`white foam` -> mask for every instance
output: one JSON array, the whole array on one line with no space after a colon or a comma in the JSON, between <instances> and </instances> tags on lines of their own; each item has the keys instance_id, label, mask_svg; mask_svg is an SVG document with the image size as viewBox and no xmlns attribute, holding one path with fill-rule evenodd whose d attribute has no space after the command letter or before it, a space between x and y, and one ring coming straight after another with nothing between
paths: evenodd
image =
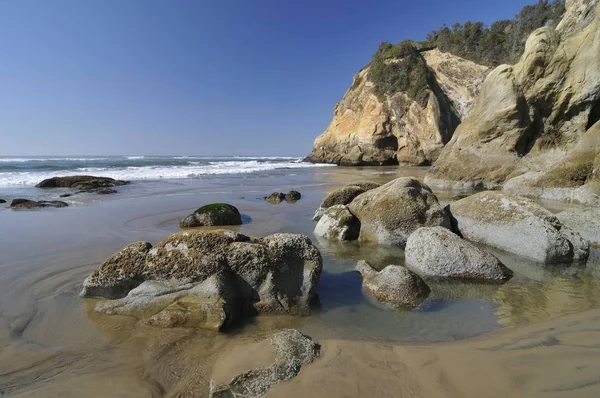
<instances>
[{"instance_id":1,"label":"white foam","mask_svg":"<svg viewBox=\"0 0 600 398\"><path fill-rule=\"evenodd\" d=\"M61 161L91 161L110 160L110 158L106 157L93 158L81 157L58 157L56 158L53 157L49 158L0 158L0 163L13 163L38 162Z\"/></svg>"},{"instance_id":2,"label":"white foam","mask_svg":"<svg viewBox=\"0 0 600 398\"><path fill-rule=\"evenodd\" d=\"M176 166L154 166L111 168L81 168L76 170L64 171L20 172L0 172L0 187L17 187L32 186L44 179L56 176L67 176L87 174L124 180L148 180L197 178L208 175L243 174L281 169L295 169L328 166L332 165L301 163L297 163L297 158L291 158L290 161L274 162L268 163L256 161L234 161L212 162L202 165Z\"/></svg>"}]
</instances>

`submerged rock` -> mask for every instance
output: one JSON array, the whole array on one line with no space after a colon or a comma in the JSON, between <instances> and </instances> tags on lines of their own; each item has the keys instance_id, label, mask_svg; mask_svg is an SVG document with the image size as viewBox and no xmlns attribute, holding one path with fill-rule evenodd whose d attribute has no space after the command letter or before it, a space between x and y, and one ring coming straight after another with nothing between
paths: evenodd
<instances>
[{"instance_id":1,"label":"submerged rock","mask_svg":"<svg viewBox=\"0 0 600 398\"><path fill-rule=\"evenodd\" d=\"M19 199L21 198L12 200L11 205L10 203L10 208L17 209L35 209L51 207L56 208L61 208L69 206L68 203L60 201L36 201L25 199Z\"/></svg>"},{"instance_id":2,"label":"submerged rock","mask_svg":"<svg viewBox=\"0 0 600 398\"><path fill-rule=\"evenodd\" d=\"M416 306L422 303L429 295L430 289L424 281L416 274L403 266L395 265L389 265L379 272L371 267L368 262L362 260L357 263L356 268L360 273L363 278L363 288L371 294L379 301L387 305L400 308Z\"/></svg>"},{"instance_id":3,"label":"submerged rock","mask_svg":"<svg viewBox=\"0 0 600 398\"><path fill-rule=\"evenodd\" d=\"M293 190L292 190L285 194L285 200L289 202L295 202L301 199L302 196L300 192Z\"/></svg>"},{"instance_id":4,"label":"submerged rock","mask_svg":"<svg viewBox=\"0 0 600 398\"><path fill-rule=\"evenodd\" d=\"M464 240L447 229L442 227L430 227L417 229L408 239L405 252L407 266L425 276L440 278L449 278L498 282L504 282L512 277L512 271L505 266L493 255L484 251Z\"/></svg>"},{"instance_id":5,"label":"submerged rock","mask_svg":"<svg viewBox=\"0 0 600 398\"><path fill-rule=\"evenodd\" d=\"M316 291L322 268L321 254L306 236L291 234L277 234L262 238L250 237L231 231L211 231L191 230L171 235L154 247L148 242L136 242L125 247L106 260L83 283L82 297L103 297L111 300L101 302L94 307L98 313L130 315L143 320L147 323L162 326L200 327L220 330L235 322L240 313L277 313L300 314L307 313L316 297Z\"/></svg>"},{"instance_id":6,"label":"submerged rock","mask_svg":"<svg viewBox=\"0 0 600 398\"><path fill-rule=\"evenodd\" d=\"M450 204L450 210L457 223L458 230L467 239L489 245L530 259L538 262L547 263L569 262L575 260L574 245L580 246L575 236L563 233L561 224L558 218L549 211L529 199L518 197L495 191L485 191ZM578 257L583 260L585 253L579 253Z\"/></svg>"},{"instance_id":7,"label":"submerged rock","mask_svg":"<svg viewBox=\"0 0 600 398\"><path fill-rule=\"evenodd\" d=\"M216 203L201 207L191 214L180 221L180 228L189 228L205 226L216 226L241 225L242 223L241 215L236 207L223 203Z\"/></svg>"},{"instance_id":8,"label":"submerged rock","mask_svg":"<svg viewBox=\"0 0 600 398\"><path fill-rule=\"evenodd\" d=\"M341 205L336 205L325 209L323 215L318 222L315 228L314 233L315 235L330 239L347 240L354 240L358 239L360 232L360 221L348 210L347 206Z\"/></svg>"},{"instance_id":9,"label":"submerged rock","mask_svg":"<svg viewBox=\"0 0 600 398\"><path fill-rule=\"evenodd\" d=\"M274 192L269 195L263 198L268 202L274 204L278 204L285 200L285 194L280 192Z\"/></svg>"},{"instance_id":10,"label":"submerged rock","mask_svg":"<svg viewBox=\"0 0 600 398\"><path fill-rule=\"evenodd\" d=\"M118 186L128 184L128 181L124 181L112 179L113 178L81 175L79 176L53 177L42 181L35 186L39 188L61 188L84 189L86 190L102 188Z\"/></svg>"},{"instance_id":11,"label":"submerged rock","mask_svg":"<svg viewBox=\"0 0 600 398\"><path fill-rule=\"evenodd\" d=\"M0 204L8 203L7 202L7 201L3 199L0 199Z\"/></svg>"},{"instance_id":12,"label":"submerged rock","mask_svg":"<svg viewBox=\"0 0 600 398\"><path fill-rule=\"evenodd\" d=\"M114 189L110 188L102 188L95 191L96 194L104 195L111 194L116 194L118 191Z\"/></svg>"},{"instance_id":13,"label":"submerged rock","mask_svg":"<svg viewBox=\"0 0 600 398\"><path fill-rule=\"evenodd\" d=\"M320 346L314 342L308 337L293 329L285 329L271 336L268 340L241 347L237 351L221 357L217 362L214 377L210 382L209 398L254 397L260 397L267 393L270 387L282 381L288 380L296 376L300 371L301 367L314 361L320 355ZM256 367L252 362L265 358L274 358L270 364ZM240 374L232 375L230 369L234 362L237 368L251 368ZM257 353L249 359L247 353Z\"/></svg>"},{"instance_id":14,"label":"submerged rock","mask_svg":"<svg viewBox=\"0 0 600 398\"><path fill-rule=\"evenodd\" d=\"M394 180L378 188L366 192L356 197L348 206L349 210L360 220L361 225L360 240L377 242L386 245L395 245L404 247L410 234L420 227L427 226L443 226L450 229L450 219L428 186L411 177L406 177Z\"/></svg>"}]
</instances>

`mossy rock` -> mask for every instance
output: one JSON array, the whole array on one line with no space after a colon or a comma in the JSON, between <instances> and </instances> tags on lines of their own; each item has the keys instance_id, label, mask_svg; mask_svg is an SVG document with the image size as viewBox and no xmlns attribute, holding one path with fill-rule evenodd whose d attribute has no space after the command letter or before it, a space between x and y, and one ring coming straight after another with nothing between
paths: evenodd
<instances>
[{"instance_id":1,"label":"mossy rock","mask_svg":"<svg viewBox=\"0 0 600 398\"><path fill-rule=\"evenodd\" d=\"M180 221L180 227L184 228L188 228L206 226L217 226L238 225L242 225L241 215L238 209L231 205L223 203L215 203L199 208L192 214Z\"/></svg>"}]
</instances>

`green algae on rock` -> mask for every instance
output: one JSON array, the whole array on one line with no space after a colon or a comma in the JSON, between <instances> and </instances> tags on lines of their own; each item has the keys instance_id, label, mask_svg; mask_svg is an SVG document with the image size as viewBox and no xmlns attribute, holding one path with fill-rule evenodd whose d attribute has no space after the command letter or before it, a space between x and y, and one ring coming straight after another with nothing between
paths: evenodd
<instances>
[{"instance_id":1,"label":"green algae on rock","mask_svg":"<svg viewBox=\"0 0 600 398\"><path fill-rule=\"evenodd\" d=\"M203 206L190 215L180 221L180 228L189 228L205 226L217 226L238 225L242 224L241 214L237 208L231 205L223 203L216 203Z\"/></svg>"}]
</instances>

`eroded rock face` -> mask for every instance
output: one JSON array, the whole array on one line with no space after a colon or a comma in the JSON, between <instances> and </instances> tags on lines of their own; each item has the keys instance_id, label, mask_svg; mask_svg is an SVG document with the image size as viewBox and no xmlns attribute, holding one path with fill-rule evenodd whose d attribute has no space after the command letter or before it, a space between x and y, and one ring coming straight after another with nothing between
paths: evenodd
<instances>
[{"instance_id":1,"label":"eroded rock face","mask_svg":"<svg viewBox=\"0 0 600 398\"><path fill-rule=\"evenodd\" d=\"M322 216L315 227L314 234L329 239L335 239L344 241L349 240L355 240L359 238L360 230L360 222L348 209L346 205L337 205L324 209Z\"/></svg>"},{"instance_id":2,"label":"eroded rock face","mask_svg":"<svg viewBox=\"0 0 600 398\"><path fill-rule=\"evenodd\" d=\"M396 265L389 265L379 272L371 267L368 262L362 260L357 263L356 268L363 278L363 288L367 291L380 302L392 307L397 308L419 306L428 296L431 290L424 281L415 273L402 266Z\"/></svg>"},{"instance_id":3,"label":"eroded rock face","mask_svg":"<svg viewBox=\"0 0 600 398\"><path fill-rule=\"evenodd\" d=\"M434 78L428 85L428 99L425 104L418 103L402 92L380 99L375 95L372 83L368 79L369 65L357 74L351 87L334 109L334 117L327 130L315 140L313 151L306 159L310 161L348 165L385 165L402 163L415 164L428 164L437 158L444 144L448 142L461 119L469 112L487 68L461 58L435 50L422 52L423 58L433 73Z\"/></svg>"},{"instance_id":4,"label":"eroded rock face","mask_svg":"<svg viewBox=\"0 0 600 398\"><path fill-rule=\"evenodd\" d=\"M349 211L360 220L361 225L360 240L376 242L380 244L404 247L410 234L420 227L427 226L442 226L450 229L450 222L449 218L428 186L411 177L407 177L394 180L382 186L359 195L348 205Z\"/></svg>"},{"instance_id":5,"label":"eroded rock face","mask_svg":"<svg viewBox=\"0 0 600 398\"><path fill-rule=\"evenodd\" d=\"M464 240L444 227L425 227L415 231L408 239L405 251L406 265L423 276L438 278L448 278L480 281L505 282L514 274L494 256Z\"/></svg>"},{"instance_id":6,"label":"eroded rock face","mask_svg":"<svg viewBox=\"0 0 600 398\"><path fill-rule=\"evenodd\" d=\"M180 228L188 228L206 226L216 226L241 225L242 223L241 215L237 208L231 205L223 203L216 203L201 207L193 213L180 221Z\"/></svg>"},{"instance_id":7,"label":"eroded rock face","mask_svg":"<svg viewBox=\"0 0 600 398\"><path fill-rule=\"evenodd\" d=\"M172 235L153 247L149 242L137 242L129 245L110 257L84 281L81 297L103 297L111 300L101 302L94 307L97 312L135 316L150 324L162 326L179 326L202 327L219 330L236 320L239 313L283 313L296 314L308 312L316 296L316 291L322 268L322 260L320 254L307 237L301 235L277 234L262 238L250 237L230 231L209 231L191 230Z\"/></svg>"},{"instance_id":8,"label":"eroded rock face","mask_svg":"<svg viewBox=\"0 0 600 398\"><path fill-rule=\"evenodd\" d=\"M457 227L464 238L489 245L542 263L553 263L570 262L576 259L583 261L587 258L585 248L581 248L580 239L570 231L563 234L563 227L557 217L550 212L531 200L495 191L485 191L450 204L450 210L457 223Z\"/></svg>"},{"instance_id":9,"label":"eroded rock face","mask_svg":"<svg viewBox=\"0 0 600 398\"><path fill-rule=\"evenodd\" d=\"M443 188L472 188L477 187L498 188L506 182L507 191L529 196L577 201L600 205L600 155L600 123L600 6L597 1L571 0L566 3L567 12L556 30L546 27L534 31L528 39L524 53L516 65L501 65L491 72L485 80L473 111L458 128L436 162L425 181L432 186Z\"/></svg>"},{"instance_id":10,"label":"eroded rock face","mask_svg":"<svg viewBox=\"0 0 600 398\"><path fill-rule=\"evenodd\" d=\"M68 203L61 201L36 201L25 199L13 199L10 205L10 208L15 209L36 209L52 207L53 208L60 208L67 207Z\"/></svg>"},{"instance_id":11,"label":"eroded rock face","mask_svg":"<svg viewBox=\"0 0 600 398\"><path fill-rule=\"evenodd\" d=\"M274 357L273 363L260 367L254 367L242 356L231 354L232 358L228 358L227 354L216 363L215 377L211 381L209 398L252 397L261 397L268 391L270 387L282 381L288 380L296 376L302 367L314 361L320 355L320 346L314 342L308 337L293 329L286 329L275 334L266 341L252 344L244 349L243 353L250 352L262 357ZM231 368L231 363L236 363L236 367L253 367L242 373L237 375L230 375L227 368Z\"/></svg>"},{"instance_id":12,"label":"eroded rock face","mask_svg":"<svg viewBox=\"0 0 600 398\"><path fill-rule=\"evenodd\" d=\"M44 180L37 184L36 187L41 188L62 188L83 189L87 190L94 189L118 186L128 184L128 182L105 177L99 177L82 175L80 176L52 177L52 178Z\"/></svg>"}]
</instances>

